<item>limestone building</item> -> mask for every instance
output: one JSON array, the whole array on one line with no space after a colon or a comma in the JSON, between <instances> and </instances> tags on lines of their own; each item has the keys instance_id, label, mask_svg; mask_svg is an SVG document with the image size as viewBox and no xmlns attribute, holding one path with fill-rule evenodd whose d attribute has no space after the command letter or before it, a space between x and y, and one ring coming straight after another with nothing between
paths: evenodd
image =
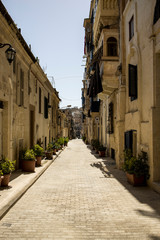
<instances>
[{"instance_id":1,"label":"limestone building","mask_svg":"<svg viewBox=\"0 0 160 240\"><path fill-rule=\"evenodd\" d=\"M98 0L92 0L90 9L89 18L84 20L85 34L85 49L86 65L83 92L83 98L84 130L89 142L93 138L98 138L101 143L107 147L108 155L115 159L117 167L121 168L123 161L123 149L130 148L134 155L138 155L141 151L147 152L149 158L150 172L150 178L148 183L156 190L160 192L160 159L159 155L160 147L160 129L159 125L160 117L159 84L160 80L160 4L160 0ZM99 71L98 77L91 77L96 73L97 69L93 65L98 63ZM99 108L93 111L92 106L96 103ZM96 90L98 85L98 91Z\"/></svg>"},{"instance_id":2,"label":"limestone building","mask_svg":"<svg viewBox=\"0 0 160 240\"><path fill-rule=\"evenodd\" d=\"M30 48L25 41L21 33L20 29L17 29L16 25L0 0L0 43L9 43L16 51L16 56L13 63L9 64L5 55L5 47L0 49L0 157L5 156L17 160L17 169L19 166L19 151L24 148L31 148L37 141L41 142L44 148L46 148L47 144L58 136L58 109L60 98L59 100L58 92L52 86L39 64L38 60L32 53Z\"/></svg>"}]
</instances>

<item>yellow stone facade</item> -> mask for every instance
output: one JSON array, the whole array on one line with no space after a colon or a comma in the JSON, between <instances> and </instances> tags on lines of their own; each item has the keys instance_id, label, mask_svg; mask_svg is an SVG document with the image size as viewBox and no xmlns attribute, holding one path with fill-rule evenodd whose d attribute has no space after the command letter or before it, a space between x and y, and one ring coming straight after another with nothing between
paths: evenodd
<instances>
[{"instance_id":1,"label":"yellow stone facade","mask_svg":"<svg viewBox=\"0 0 160 240\"><path fill-rule=\"evenodd\" d=\"M20 31L16 26L2 3L0 1L0 43L9 43L16 51L16 58L10 65L7 60L5 54L6 48L0 48L0 156L5 156L17 161L17 168L19 168L19 151L24 148L30 148L39 141L41 142L44 148L46 148L47 144L59 135L58 124L58 116L59 100L58 92L52 86L39 64L38 59L34 57L29 47L23 38Z\"/></svg>"},{"instance_id":2,"label":"yellow stone facade","mask_svg":"<svg viewBox=\"0 0 160 240\"><path fill-rule=\"evenodd\" d=\"M89 18L84 20L85 36L85 51L86 65L82 90L84 95L83 112L83 132L90 143L92 139L98 139L102 144L106 146L108 155L115 159L118 168L121 168L123 163L123 151L126 147L130 147L136 156L142 151L147 152L149 158L150 174L149 185L153 187L155 190L160 191L160 131L159 123L160 119L160 69L160 15L159 0L129 0L131 1L124 0L120 1L116 0L92 0L89 14ZM94 61L98 62L100 70L100 78L103 90L94 96L94 100L100 101L100 107L96 113L88 115L91 106L88 91L92 82L91 78L92 65ZM97 57L99 48L103 49L102 54Z\"/></svg>"}]
</instances>

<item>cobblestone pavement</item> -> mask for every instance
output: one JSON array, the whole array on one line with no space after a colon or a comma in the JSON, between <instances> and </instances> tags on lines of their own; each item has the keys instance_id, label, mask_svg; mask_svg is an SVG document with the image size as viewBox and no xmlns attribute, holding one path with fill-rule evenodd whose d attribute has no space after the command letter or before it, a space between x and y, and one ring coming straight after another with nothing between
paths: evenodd
<instances>
[{"instance_id":1,"label":"cobblestone pavement","mask_svg":"<svg viewBox=\"0 0 160 240\"><path fill-rule=\"evenodd\" d=\"M147 239L151 239L156 240L160 239L160 195L156 193L147 187L142 187L138 188L130 186L126 181L125 174L121 171L116 169L114 161L108 158L100 158L92 153L88 147L79 139L70 141L68 146L55 161L36 182L10 210L0 222L0 239L13 240L22 239L49 239L62 240L66 239L75 240L102 240L111 239L115 240L119 239L123 240L134 239L140 240Z\"/></svg>"}]
</instances>

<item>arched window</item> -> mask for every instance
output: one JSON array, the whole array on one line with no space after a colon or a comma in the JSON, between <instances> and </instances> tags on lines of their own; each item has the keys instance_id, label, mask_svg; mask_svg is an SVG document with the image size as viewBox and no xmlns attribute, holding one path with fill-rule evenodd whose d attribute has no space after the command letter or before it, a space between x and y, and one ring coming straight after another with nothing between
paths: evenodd
<instances>
[{"instance_id":1,"label":"arched window","mask_svg":"<svg viewBox=\"0 0 160 240\"><path fill-rule=\"evenodd\" d=\"M155 24L158 20L160 17L160 0L157 0L156 3L154 14L154 19L153 24Z\"/></svg>"},{"instance_id":2,"label":"arched window","mask_svg":"<svg viewBox=\"0 0 160 240\"><path fill-rule=\"evenodd\" d=\"M117 42L116 38L112 37L110 37L109 39L108 37L107 44L107 56L117 56Z\"/></svg>"}]
</instances>

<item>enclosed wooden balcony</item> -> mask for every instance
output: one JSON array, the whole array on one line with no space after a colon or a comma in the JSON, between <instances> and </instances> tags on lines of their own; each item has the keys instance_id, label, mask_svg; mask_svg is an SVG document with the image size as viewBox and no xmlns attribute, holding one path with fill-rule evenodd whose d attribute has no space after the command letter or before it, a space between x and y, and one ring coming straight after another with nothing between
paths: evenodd
<instances>
[{"instance_id":1,"label":"enclosed wooden balcony","mask_svg":"<svg viewBox=\"0 0 160 240\"><path fill-rule=\"evenodd\" d=\"M116 28L118 27L117 23L118 23L119 12L118 5L118 1L116 0L99 0L98 3L95 16L94 24L93 28L94 34L94 41L97 42L100 35L101 30L104 28Z\"/></svg>"},{"instance_id":2,"label":"enclosed wooden balcony","mask_svg":"<svg viewBox=\"0 0 160 240\"><path fill-rule=\"evenodd\" d=\"M101 65L101 69L103 73L101 77L103 90L102 94L103 93L109 95L116 89L118 88L119 83L119 79L117 75L116 76L117 69L119 65L119 62L118 57L103 57L102 60Z\"/></svg>"}]
</instances>

